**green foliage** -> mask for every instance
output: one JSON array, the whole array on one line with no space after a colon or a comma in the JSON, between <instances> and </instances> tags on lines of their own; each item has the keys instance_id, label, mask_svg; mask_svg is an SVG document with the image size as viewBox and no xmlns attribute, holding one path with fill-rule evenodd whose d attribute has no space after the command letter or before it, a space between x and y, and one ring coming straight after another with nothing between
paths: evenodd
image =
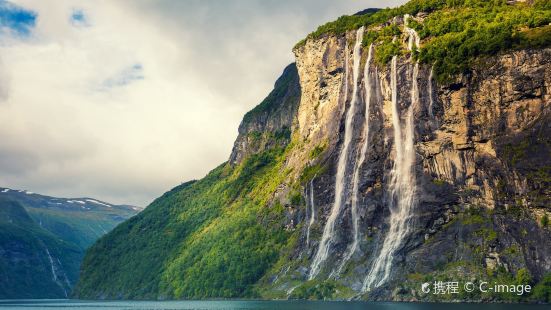
<instances>
[{"instance_id":1,"label":"green foliage","mask_svg":"<svg viewBox=\"0 0 551 310\"><path fill-rule=\"evenodd\" d=\"M351 30L357 29L363 26L369 26L383 23L388 21L395 16L402 16L405 14L415 15L419 12L431 12L445 8L468 7L476 6L480 7L491 6L497 3L502 6L505 1L465 0L412 0L397 8L388 8L380 10L375 10L362 15L342 16L336 20L318 27L317 30L309 34L306 38L295 45L295 48L298 48L305 44L306 40L311 39L317 39L328 34L341 34Z\"/></svg>"},{"instance_id":2,"label":"green foliage","mask_svg":"<svg viewBox=\"0 0 551 310\"><path fill-rule=\"evenodd\" d=\"M277 203L268 208L271 195L288 174L282 168L286 152L280 148L274 148L247 158L237 166L221 165L204 178L169 192L155 201L142 213L117 227L113 232L95 244L84 259L82 276L77 289L77 296L94 297L103 292L111 292L127 298L154 298L161 295L174 298L255 297L254 285L277 260L281 249L289 242L289 233L282 228L284 207ZM107 280L104 276L105 272L111 275Z\"/></svg>"},{"instance_id":3,"label":"green foliage","mask_svg":"<svg viewBox=\"0 0 551 310\"><path fill-rule=\"evenodd\" d=\"M551 1L549 0L535 0L534 2L534 6L539 9L551 10Z\"/></svg>"},{"instance_id":4,"label":"green foliage","mask_svg":"<svg viewBox=\"0 0 551 310\"><path fill-rule=\"evenodd\" d=\"M549 224L549 218L547 214L544 214L541 219L540 222L542 227L546 228Z\"/></svg>"},{"instance_id":5,"label":"green foliage","mask_svg":"<svg viewBox=\"0 0 551 310\"><path fill-rule=\"evenodd\" d=\"M245 114L242 121L242 125L252 121L255 117L272 112L280 105L279 103L283 100L297 100L300 95L300 90L298 84L298 73L295 64L292 64L286 67L280 78L275 82L274 88L264 100L254 108ZM293 87L294 84L297 87Z\"/></svg>"},{"instance_id":6,"label":"green foliage","mask_svg":"<svg viewBox=\"0 0 551 310\"><path fill-rule=\"evenodd\" d=\"M518 270L515 277L516 283L516 284L521 285L529 284L532 283L532 278L530 273L528 269L524 268L522 268Z\"/></svg>"},{"instance_id":7,"label":"green foliage","mask_svg":"<svg viewBox=\"0 0 551 310\"><path fill-rule=\"evenodd\" d=\"M423 23L419 33L421 37L427 39L417 58L423 62L435 64L434 71L439 81L444 81L456 74L468 71L475 63L477 56L494 55L504 50L514 48L542 47L550 45L549 31L545 29L551 20L551 11L521 4L517 5L506 5L501 1L496 4L490 5L470 5L452 10L441 10L429 15Z\"/></svg>"},{"instance_id":8,"label":"green foliage","mask_svg":"<svg viewBox=\"0 0 551 310\"><path fill-rule=\"evenodd\" d=\"M365 26L375 26L391 21L394 17L406 14L414 15L419 12L431 13L421 23L413 19L409 19L409 26L418 32L423 41L420 51L414 51L414 57L424 63L433 64L436 79L441 82L449 81L455 74L468 72L477 62L478 58L497 54L501 51L514 48L543 48L551 45L551 11L548 0L538 0L533 5L523 4L508 5L506 0L489 1L485 0L413 0L397 8L380 10L370 14L363 15L343 16L333 22L327 23L308 35L307 39L315 39L328 34L339 34ZM375 55L377 63L386 64L392 56L401 54L400 42L392 42L392 36L400 34L397 25L390 24L378 29L368 29L363 40L364 47L374 42L378 44ZM295 47L299 47L306 41L302 41Z\"/></svg>"},{"instance_id":9,"label":"green foliage","mask_svg":"<svg viewBox=\"0 0 551 310\"><path fill-rule=\"evenodd\" d=\"M544 26L532 29L527 29L523 30L518 33L519 43L518 47L537 48L543 48L547 47L551 45L551 25L546 25L548 26Z\"/></svg>"},{"instance_id":10,"label":"green foliage","mask_svg":"<svg viewBox=\"0 0 551 310\"><path fill-rule=\"evenodd\" d=\"M398 56L402 54L402 46L399 41L386 40L381 44L376 46L375 51L375 61L379 64L386 64L391 60L393 56Z\"/></svg>"},{"instance_id":11,"label":"green foliage","mask_svg":"<svg viewBox=\"0 0 551 310\"><path fill-rule=\"evenodd\" d=\"M317 165L313 165L305 167L300 177L300 183L305 183L309 181L315 177L316 175L320 175L324 173L326 168L320 164L315 164Z\"/></svg>"},{"instance_id":12,"label":"green foliage","mask_svg":"<svg viewBox=\"0 0 551 310\"><path fill-rule=\"evenodd\" d=\"M470 207L463 215L462 213L461 221L463 225L468 225L483 224L487 222L487 220L484 215L484 211L480 208L478 208Z\"/></svg>"},{"instance_id":13,"label":"green foliage","mask_svg":"<svg viewBox=\"0 0 551 310\"><path fill-rule=\"evenodd\" d=\"M383 65L389 62L393 56L401 55L403 52L403 48L401 44L393 38L400 36L402 33L401 29L395 24L391 24L384 27L377 31L370 30L365 33L363 39L362 44L364 47L368 46L373 43L375 44L375 60L378 64Z\"/></svg>"},{"instance_id":14,"label":"green foliage","mask_svg":"<svg viewBox=\"0 0 551 310\"><path fill-rule=\"evenodd\" d=\"M304 198L300 192L301 191L296 190L292 192L289 199L291 204L295 206L304 205Z\"/></svg>"},{"instance_id":15,"label":"green foliage","mask_svg":"<svg viewBox=\"0 0 551 310\"><path fill-rule=\"evenodd\" d=\"M550 303L551 301L551 273L549 273L534 287L533 294L532 293L533 300L540 302L545 302Z\"/></svg>"},{"instance_id":16,"label":"green foliage","mask_svg":"<svg viewBox=\"0 0 551 310\"><path fill-rule=\"evenodd\" d=\"M31 298L66 298L65 293L61 286L69 293L71 288L60 276L60 283L52 279L51 263L47 254L49 252L53 259L61 265L68 281L74 283L78 276L79 264L84 252L76 245L62 240L57 236L39 226L29 215L19 202L0 198L0 248L5 255L0 255L0 299Z\"/></svg>"},{"instance_id":17,"label":"green foliage","mask_svg":"<svg viewBox=\"0 0 551 310\"><path fill-rule=\"evenodd\" d=\"M337 282L329 280L321 282L315 280L311 280L294 289L290 297L292 299L318 300L333 299L336 293L337 287Z\"/></svg>"},{"instance_id":18,"label":"green foliage","mask_svg":"<svg viewBox=\"0 0 551 310\"><path fill-rule=\"evenodd\" d=\"M323 153L327 146L326 144L321 144L317 145L311 150L309 154L309 158L312 160L317 158Z\"/></svg>"}]
</instances>

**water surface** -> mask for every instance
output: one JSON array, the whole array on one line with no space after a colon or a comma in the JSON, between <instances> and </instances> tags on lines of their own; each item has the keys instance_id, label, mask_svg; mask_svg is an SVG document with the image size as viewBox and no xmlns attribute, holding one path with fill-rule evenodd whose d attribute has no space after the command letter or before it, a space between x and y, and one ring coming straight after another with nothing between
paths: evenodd
<instances>
[{"instance_id":1,"label":"water surface","mask_svg":"<svg viewBox=\"0 0 551 310\"><path fill-rule=\"evenodd\" d=\"M75 310L101 309L110 310L130 310L134 309L143 310L196 310L229 310L240 309L247 310L251 309L270 310L288 309L293 310L357 310L361 309L376 310L439 310L443 309L450 310L539 310L549 309L550 305L503 304L449 304L427 303L390 303L362 302L336 302L314 301L240 301L236 300L228 301L94 301L72 300L0 300L0 309L50 310L54 309Z\"/></svg>"}]
</instances>

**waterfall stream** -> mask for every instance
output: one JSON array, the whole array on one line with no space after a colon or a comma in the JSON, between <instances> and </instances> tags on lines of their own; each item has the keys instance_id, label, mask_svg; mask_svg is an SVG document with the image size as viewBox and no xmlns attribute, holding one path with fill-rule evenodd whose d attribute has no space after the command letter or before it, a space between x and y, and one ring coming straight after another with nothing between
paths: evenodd
<instances>
[{"instance_id":1,"label":"waterfall stream","mask_svg":"<svg viewBox=\"0 0 551 310\"><path fill-rule=\"evenodd\" d=\"M428 113L432 120L433 116L434 118L433 105L433 100L434 102L433 93L433 76L434 66L432 66L430 71L428 79L427 88L428 86L429 100Z\"/></svg>"},{"instance_id":2,"label":"waterfall stream","mask_svg":"<svg viewBox=\"0 0 551 310\"><path fill-rule=\"evenodd\" d=\"M54 261L47 246L44 245L50 264L52 275L52 280L63 290L65 297L68 297L67 291L59 281L58 277L56 273L56 269L54 265Z\"/></svg>"},{"instance_id":3,"label":"waterfall stream","mask_svg":"<svg viewBox=\"0 0 551 310\"><path fill-rule=\"evenodd\" d=\"M343 146L339 155L335 184L335 200L330 214L324 227L323 234L316 253L311 265L309 275L309 280L313 279L319 272L322 264L328 257L330 247L332 244L335 232L335 224L341 212L346 186L346 175L349 149L353 136L353 123L358 95L357 96L359 74L361 58L361 45L363 37L364 27L361 27L356 34L356 40L353 52L353 88L352 97L349 108L346 114ZM348 88L348 78L349 70L348 65L349 59L347 46L345 48L345 98L344 103L346 103Z\"/></svg>"},{"instance_id":4,"label":"waterfall stream","mask_svg":"<svg viewBox=\"0 0 551 310\"><path fill-rule=\"evenodd\" d=\"M414 108L419 102L418 81L419 63L413 65L411 95L411 101L405 116L405 125L402 133L402 128L398 98L397 56L393 56L391 64L392 115L392 122L394 134L394 143L395 157L393 166L390 176L390 192L389 207L390 211L389 230L386 235L378 256L374 261L371 269L364 281L363 292L382 285L389 277L393 261L397 251L402 244L405 237L409 234L411 214L415 201L416 183L414 169L415 160L414 137L414 127L413 116ZM408 48L411 52L414 47L419 49L419 35L406 25L409 18L407 14L404 18L404 28L409 37Z\"/></svg>"},{"instance_id":5,"label":"waterfall stream","mask_svg":"<svg viewBox=\"0 0 551 310\"><path fill-rule=\"evenodd\" d=\"M361 167L365 161L369 144L369 123L370 105L372 94L372 85L370 73L370 67L372 61L373 47L373 43L369 47L368 54L364 70L365 102L364 140L364 142L360 151L360 155L355 167L352 180L351 210L353 229L353 241L351 246L348 250L341 263L336 270L335 275L339 275L347 262L357 250L359 242L359 215L358 208L359 188Z\"/></svg>"},{"instance_id":6,"label":"waterfall stream","mask_svg":"<svg viewBox=\"0 0 551 310\"><path fill-rule=\"evenodd\" d=\"M307 248L309 245L311 227L314 224L315 220L315 214L314 193L314 189L313 184L314 178L311 179L309 186L309 192L308 196L309 196L310 216L308 225L307 230L306 238L306 242Z\"/></svg>"}]
</instances>

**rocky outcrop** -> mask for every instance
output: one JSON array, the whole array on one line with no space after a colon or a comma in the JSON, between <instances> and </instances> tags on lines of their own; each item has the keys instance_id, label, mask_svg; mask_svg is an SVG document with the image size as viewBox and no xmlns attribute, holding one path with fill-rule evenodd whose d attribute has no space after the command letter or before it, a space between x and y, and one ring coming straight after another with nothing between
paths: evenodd
<instances>
[{"instance_id":1,"label":"rocky outcrop","mask_svg":"<svg viewBox=\"0 0 551 310\"><path fill-rule=\"evenodd\" d=\"M240 162L246 157L260 152L275 145L284 146L289 142L291 132L296 122L296 113L300 99L300 87L297 70L295 64L290 64L284 70L282 74L275 83L274 88L268 96L257 106L245 115L239 127L239 134L235 142L230 157L229 162L234 165Z\"/></svg>"}]
</instances>

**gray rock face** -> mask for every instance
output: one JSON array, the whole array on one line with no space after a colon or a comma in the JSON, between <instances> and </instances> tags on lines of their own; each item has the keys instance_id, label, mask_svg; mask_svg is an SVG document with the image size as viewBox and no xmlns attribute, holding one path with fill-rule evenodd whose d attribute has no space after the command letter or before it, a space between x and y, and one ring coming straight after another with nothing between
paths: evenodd
<instances>
[{"instance_id":1,"label":"gray rock face","mask_svg":"<svg viewBox=\"0 0 551 310\"><path fill-rule=\"evenodd\" d=\"M395 255L389 281L367 293L362 290L362 284L380 250L389 229L389 193L390 175L396 156L393 142L391 73L388 65L376 68L369 119L368 156L360 168L359 187L360 244L339 275L330 277L331 272L340 264L353 239L350 184L344 206L338 218L329 257L315 281L335 281L353 293L340 294L342 298L366 298L378 300L415 300L429 298L419 294L420 279L445 278L455 274L461 281L473 278L481 279L505 274L513 278L522 269L528 270L533 280L537 281L551 271L551 234L548 227L542 227L539 220L545 215L550 216L551 118L551 49L515 51L485 60L485 65L457 78L454 82L441 85L430 79L430 66L420 64L418 77L419 103L414 108L415 185L415 206L409 222L409 230ZM310 40L296 51L301 93L294 130L299 134L302 145L288 156L287 166L299 172L314 166L324 167L313 178L313 191L308 188L311 178L304 183L305 202L314 201L317 219L313 225L307 225L309 203L295 218L301 236L284 276L280 273L270 285L273 290L287 290L295 280L306 281L309 268L334 202L336 166L344 135L344 116L351 105L352 78L345 79L345 45L354 39L355 33L350 32L343 36L327 36L317 40ZM413 65L407 54L397 60L397 100L402 120L411 103L412 75ZM365 143L365 99L357 100L347 173L347 180L351 180L361 146ZM313 149L324 145L324 152L312 159ZM365 84L360 81L359 93L365 93ZM306 245L307 227L311 238ZM485 299L474 295L471 299Z\"/></svg>"}]
</instances>

